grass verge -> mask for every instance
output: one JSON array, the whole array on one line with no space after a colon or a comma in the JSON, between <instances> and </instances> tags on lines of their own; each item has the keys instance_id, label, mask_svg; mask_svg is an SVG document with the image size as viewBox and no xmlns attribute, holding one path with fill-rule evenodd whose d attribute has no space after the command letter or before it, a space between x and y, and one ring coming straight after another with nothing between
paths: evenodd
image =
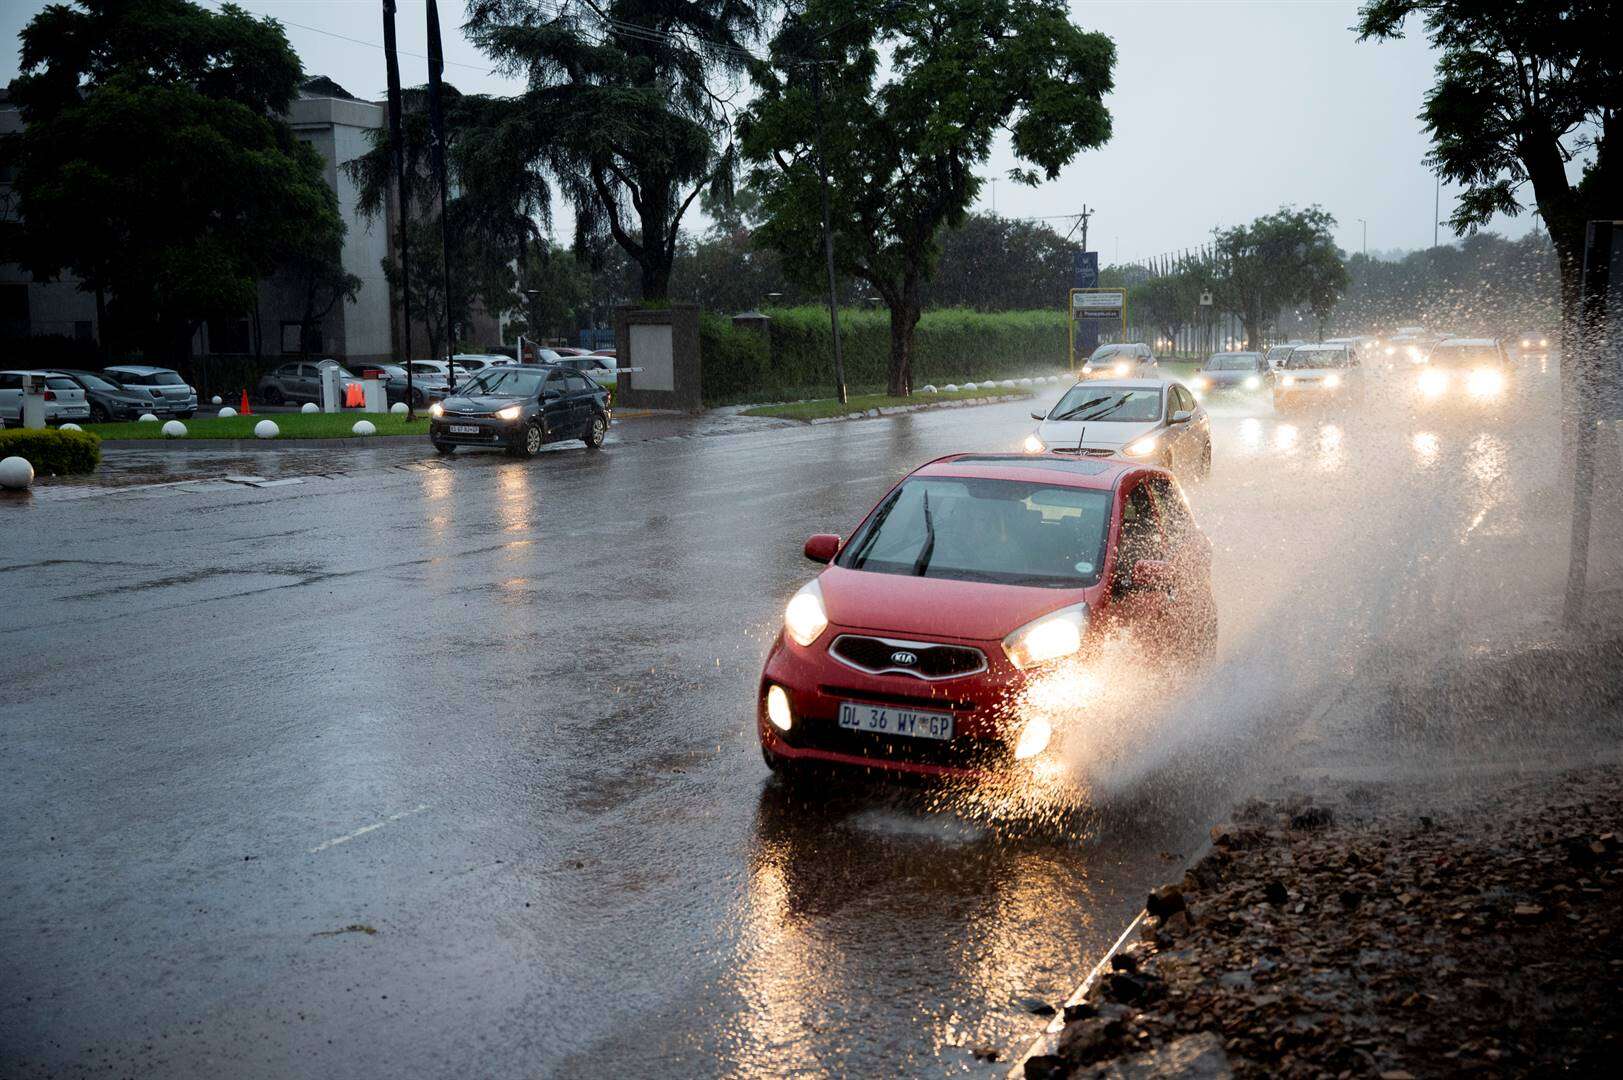
<instances>
[{"instance_id":1,"label":"grass verge","mask_svg":"<svg viewBox=\"0 0 1623 1080\"><path fill-rule=\"evenodd\" d=\"M404 415L374 414L347 411L339 414L313 414L295 413L225 417L195 417L184 421L188 434L178 441L202 439L247 439L255 437L253 429L259 421L270 419L277 423L282 438L356 438L351 429L358 420L365 419L376 425L378 435L427 434L428 418L425 413L409 423ZM130 421L83 425L85 430L106 439L146 439L163 440L162 422Z\"/></svg>"},{"instance_id":2,"label":"grass verge","mask_svg":"<svg viewBox=\"0 0 1623 1080\"><path fill-rule=\"evenodd\" d=\"M932 394L919 392L907 397L875 393L851 395L844 405L833 398L764 405L744 410L742 415L791 419L804 421L855 414L878 408L928 405L944 401L963 400L995 396L1033 396L1033 387L1004 388L1000 387L986 387L974 390L942 391Z\"/></svg>"}]
</instances>

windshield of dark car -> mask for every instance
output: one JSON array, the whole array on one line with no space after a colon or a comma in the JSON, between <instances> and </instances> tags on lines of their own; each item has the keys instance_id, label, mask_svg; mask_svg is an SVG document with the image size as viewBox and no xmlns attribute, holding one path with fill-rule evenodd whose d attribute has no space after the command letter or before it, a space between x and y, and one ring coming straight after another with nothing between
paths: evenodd
<instances>
[{"instance_id":1,"label":"windshield of dark car","mask_svg":"<svg viewBox=\"0 0 1623 1080\"><path fill-rule=\"evenodd\" d=\"M1119 354L1128 354L1128 346L1117 344L1099 346L1092 354L1090 358L1090 362L1097 362L1111 358Z\"/></svg>"},{"instance_id":2,"label":"windshield of dark car","mask_svg":"<svg viewBox=\"0 0 1623 1080\"><path fill-rule=\"evenodd\" d=\"M547 373L533 370L520 370L504 367L491 367L471 376L461 388L463 393L495 396L534 397Z\"/></svg>"},{"instance_id":3,"label":"windshield of dark car","mask_svg":"<svg viewBox=\"0 0 1623 1080\"><path fill-rule=\"evenodd\" d=\"M905 481L885 500L853 538L837 564L848 569L913 576L1061 588L1082 588L1097 582L1102 568L1110 507L1109 492L989 478L917 477Z\"/></svg>"},{"instance_id":4,"label":"windshield of dark car","mask_svg":"<svg viewBox=\"0 0 1623 1080\"><path fill-rule=\"evenodd\" d=\"M1490 365L1497 365L1501 360L1496 350L1490 347L1476 346L1440 346L1430 353L1428 362L1434 366L1460 367Z\"/></svg>"},{"instance_id":5,"label":"windshield of dark car","mask_svg":"<svg viewBox=\"0 0 1623 1080\"><path fill-rule=\"evenodd\" d=\"M1257 365L1258 354L1250 353L1235 353L1216 356L1209 359L1206 366L1207 370L1218 371L1245 371L1254 370Z\"/></svg>"},{"instance_id":6,"label":"windshield of dark car","mask_svg":"<svg viewBox=\"0 0 1623 1080\"><path fill-rule=\"evenodd\" d=\"M103 377L86 373L73 376L81 385L89 389L106 392L117 392L121 390L119 386Z\"/></svg>"},{"instance_id":7,"label":"windshield of dark car","mask_svg":"<svg viewBox=\"0 0 1623 1080\"><path fill-rule=\"evenodd\" d=\"M1047 420L1082 420L1124 422L1153 422L1161 418L1161 391L1156 388L1129 388L1079 384L1066 394L1048 415Z\"/></svg>"},{"instance_id":8,"label":"windshield of dark car","mask_svg":"<svg viewBox=\"0 0 1623 1080\"><path fill-rule=\"evenodd\" d=\"M1287 358L1284 364L1286 368L1299 370L1311 369L1345 368L1348 363L1348 352L1344 349L1331 349L1308 351L1298 349Z\"/></svg>"}]
</instances>

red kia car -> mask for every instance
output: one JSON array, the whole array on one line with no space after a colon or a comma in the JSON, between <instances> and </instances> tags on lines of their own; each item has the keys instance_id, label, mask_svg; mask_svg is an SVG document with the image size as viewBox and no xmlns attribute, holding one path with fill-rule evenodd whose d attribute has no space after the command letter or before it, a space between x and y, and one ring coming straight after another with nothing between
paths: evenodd
<instances>
[{"instance_id":1,"label":"red kia car","mask_svg":"<svg viewBox=\"0 0 1623 1080\"><path fill-rule=\"evenodd\" d=\"M928 463L901 480L873 509L847 542L832 534L813 535L804 545L807 558L830 565L793 597L764 669L758 695L758 731L767 765L783 773L814 763L947 776L995 771L1045 753L1053 733L1049 720L1022 705L1027 682L1067 664L1086 663L1095 643L1125 633L1135 661L1204 660L1215 650L1217 624L1210 584L1210 543L1200 532L1170 472L1129 460L1047 455L955 455Z\"/></svg>"}]
</instances>

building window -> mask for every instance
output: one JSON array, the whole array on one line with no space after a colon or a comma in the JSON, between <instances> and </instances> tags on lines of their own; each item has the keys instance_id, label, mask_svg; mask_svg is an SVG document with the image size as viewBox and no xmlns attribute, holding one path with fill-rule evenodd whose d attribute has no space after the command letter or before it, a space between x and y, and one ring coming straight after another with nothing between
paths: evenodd
<instances>
[{"instance_id":1,"label":"building window","mask_svg":"<svg viewBox=\"0 0 1623 1080\"><path fill-rule=\"evenodd\" d=\"M250 322L245 318L236 319L210 319L208 325L209 352L216 354L246 354L251 352Z\"/></svg>"},{"instance_id":2,"label":"building window","mask_svg":"<svg viewBox=\"0 0 1623 1080\"><path fill-rule=\"evenodd\" d=\"M300 335L301 323L294 321L284 321L281 326L282 353L287 354L298 354L305 351L301 346ZM310 353L321 353L323 349L323 338L320 325L313 325L307 339L304 343Z\"/></svg>"}]
</instances>

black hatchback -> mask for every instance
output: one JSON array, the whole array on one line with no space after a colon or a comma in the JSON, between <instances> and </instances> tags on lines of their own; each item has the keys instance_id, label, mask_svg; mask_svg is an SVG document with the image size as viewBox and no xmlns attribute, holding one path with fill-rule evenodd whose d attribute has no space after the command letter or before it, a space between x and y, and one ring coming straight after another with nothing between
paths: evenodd
<instances>
[{"instance_id":1,"label":"black hatchback","mask_svg":"<svg viewBox=\"0 0 1623 1080\"><path fill-rule=\"evenodd\" d=\"M450 454L459 446L502 448L520 457L534 456L545 443L580 438L591 450L602 447L611 419L607 390L579 373L548 365L512 365L488 368L459 383L456 394L431 406L430 440L438 453Z\"/></svg>"}]
</instances>

